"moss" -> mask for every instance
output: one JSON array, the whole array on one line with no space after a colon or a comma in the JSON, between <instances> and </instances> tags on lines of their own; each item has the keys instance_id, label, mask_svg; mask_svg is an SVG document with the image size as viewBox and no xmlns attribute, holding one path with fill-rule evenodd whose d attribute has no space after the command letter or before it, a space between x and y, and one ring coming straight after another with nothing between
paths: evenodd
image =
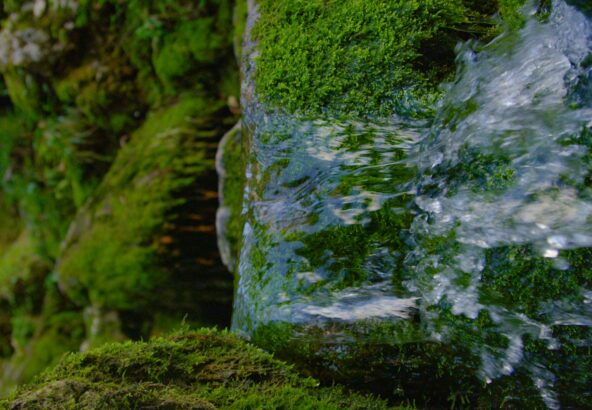
<instances>
[{"instance_id":1,"label":"moss","mask_svg":"<svg viewBox=\"0 0 592 410\"><path fill-rule=\"evenodd\" d=\"M592 5L590 5L590 3L585 0L567 0L567 3L579 9L587 15L592 17Z\"/></svg>"},{"instance_id":2,"label":"moss","mask_svg":"<svg viewBox=\"0 0 592 410\"><path fill-rule=\"evenodd\" d=\"M454 48L458 42L470 38L488 39L498 31L497 24L489 14L497 10L496 2L463 2L444 0L420 1L387 1L371 2L352 0L344 4L319 0L283 2L267 0L259 2L260 17L253 34L259 43L260 56L256 58L256 86L261 99L274 107L281 107L289 112L330 113L389 116L394 112L414 116L423 116L429 113L432 105L439 96L438 84L454 72ZM517 10L523 1L506 1L499 3L500 13L515 27L519 14Z\"/></svg>"},{"instance_id":3,"label":"moss","mask_svg":"<svg viewBox=\"0 0 592 410\"><path fill-rule=\"evenodd\" d=\"M225 324L230 313L231 279L217 263L213 234L214 193L213 160L216 141L236 120L223 106L230 95L237 95L238 71L232 59L231 40L232 2L226 0L202 2L184 1L125 1L25 2L16 0L0 4L5 52L21 46L27 33L33 33L39 54L19 61L2 60L0 87L0 220L2 224L0 244L0 355L6 357L0 378L0 395L13 384L25 382L64 352L127 338L147 337L162 325L153 316L170 318L167 328L182 321L186 314L190 323ZM153 64L159 53L167 48L188 50L191 69L182 75L163 75L171 94L166 96ZM64 260L66 282L55 269L56 259ZM57 320L62 315L73 323L70 330ZM82 315L94 308L99 313L86 315L88 329L82 322ZM58 284L78 305L55 289ZM76 234L67 237L69 225ZM108 179L102 180L116 161ZM192 246L201 248L197 256ZM199 287L195 278L199 270Z\"/></svg>"},{"instance_id":4,"label":"moss","mask_svg":"<svg viewBox=\"0 0 592 410\"><path fill-rule=\"evenodd\" d=\"M275 352L277 357L295 364L297 369L307 375L312 374L326 384L343 383L359 391L364 391L397 401L413 400L420 408L462 408L486 409L499 408L545 408L538 391L532 382L529 374L522 369L517 369L512 375L501 377L488 384L483 382L473 370L479 366L479 359L466 349L461 338L445 344L425 340L425 335L416 323L407 321L389 322L369 320L352 323L337 323L326 326L277 322L257 329L252 337L254 343ZM480 332L465 318L466 330L475 334ZM481 314L479 320L485 328L491 320ZM555 359L566 361L565 357Z\"/></svg>"},{"instance_id":5,"label":"moss","mask_svg":"<svg viewBox=\"0 0 592 410\"><path fill-rule=\"evenodd\" d=\"M347 392L339 387L320 388L315 380L301 377L287 365L275 359L270 355L247 344L229 333L210 330L201 330L196 332L180 332L166 338L155 339L148 343L111 344L84 354L73 354L68 356L54 369L45 373L33 385L22 388L11 398L0 404L1 408L76 408L81 409L124 408L133 409L150 407L185 408L273 409L278 408L327 409L378 409L389 408L384 401Z\"/></svg>"},{"instance_id":6,"label":"moss","mask_svg":"<svg viewBox=\"0 0 592 410\"><path fill-rule=\"evenodd\" d=\"M90 305L107 310L142 312L145 321L160 308L198 314L208 303L213 309L220 304L218 315L224 316L231 283L222 271L217 271L217 261L208 253L211 246L203 246L198 254L193 248L174 248L192 239L196 241L215 240L212 222L203 216L203 223L189 220L195 212L201 200L200 177L204 196L208 194L207 176L214 170L213 152L217 140L225 128L225 114L221 104L202 98L188 95L172 106L152 114L132 136L130 141L119 153L112 167L88 205L80 212L70 230L58 267L60 287L80 306ZM200 275L205 298L203 302L196 302L201 295L193 283L196 274ZM200 212L206 212L210 202L217 198L207 196ZM206 286L210 279L223 288L216 290ZM204 315L205 322L215 319Z\"/></svg>"},{"instance_id":7,"label":"moss","mask_svg":"<svg viewBox=\"0 0 592 410\"><path fill-rule=\"evenodd\" d=\"M203 143L199 141L200 134L190 123L192 117L206 116L219 107L208 107L206 102L198 98L187 98L172 107L152 115L132 137L131 142L122 150L101 186L90 211L92 226L66 250L60 265L60 282L74 300L84 304L84 293L80 294L80 286L88 292L90 299L95 306L116 309L129 309L147 305L151 301L142 299L160 286L167 276L157 265L157 248L156 235L166 221L166 212L183 200L173 196L174 192L195 181L188 174L198 175L213 166L212 159L206 158Z\"/></svg>"},{"instance_id":8,"label":"moss","mask_svg":"<svg viewBox=\"0 0 592 410\"><path fill-rule=\"evenodd\" d=\"M235 3L233 17L233 26L234 30L233 37L233 46L235 55L235 59L240 62L242 58L242 46L244 33L246 28L246 24L248 13L248 7L247 0L236 0Z\"/></svg>"},{"instance_id":9,"label":"moss","mask_svg":"<svg viewBox=\"0 0 592 410\"><path fill-rule=\"evenodd\" d=\"M214 64L224 58L224 48L228 48L226 36L215 32L215 19L211 17L187 21L179 25L175 31L163 37L163 45L154 56L154 65L155 71L169 92L173 93L177 86L193 76L200 77L200 82L207 83L212 81L208 78L212 73L199 69L202 65Z\"/></svg>"},{"instance_id":10,"label":"moss","mask_svg":"<svg viewBox=\"0 0 592 410\"><path fill-rule=\"evenodd\" d=\"M51 266L38 253L37 244L29 231L24 231L19 237L4 253L0 258L0 297L7 300L15 305L26 306L28 311L35 310L35 306L39 306L42 298L43 281L45 277L49 272Z\"/></svg>"},{"instance_id":11,"label":"moss","mask_svg":"<svg viewBox=\"0 0 592 410\"><path fill-rule=\"evenodd\" d=\"M569 265L570 269L559 269L554 261L547 258L541 258L540 252L527 245L523 246L500 247L488 251L486 269L483 274L484 288L486 292L491 292L490 297L501 300L503 304L532 317L538 316L543 304L562 299L568 300L578 298L582 288L589 289L592 285L592 271L588 262L592 256L592 249L588 248L561 251L559 257L564 259Z\"/></svg>"},{"instance_id":12,"label":"moss","mask_svg":"<svg viewBox=\"0 0 592 410\"><path fill-rule=\"evenodd\" d=\"M18 217L17 211L13 205L7 199L5 194L0 193L0 255L17 239L22 228L22 222Z\"/></svg>"},{"instance_id":13,"label":"moss","mask_svg":"<svg viewBox=\"0 0 592 410\"><path fill-rule=\"evenodd\" d=\"M99 61L94 55L91 59L74 68L66 74L55 80L54 88L57 96L62 103L75 107L86 117L86 121L117 136L136 125L136 121L130 113L137 112L143 112L145 108L143 103L137 98L138 90L134 81L135 73L128 60L121 50L101 50L102 54ZM112 117L117 117L119 121L114 121Z\"/></svg>"},{"instance_id":14,"label":"moss","mask_svg":"<svg viewBox=\"0 0 592 410\"><path fill-rule=\"evenodd\" d=\"M19 369L17 382L25 382L30 380L46 368L56 364L65 353L78 349L82 341L84 334L84 330L81 313L73 311L66 311L45 317L29 329L34 333L21 350L14 355L11 360L13 366Z\"/></svg>"},{"instance_id":15,"label":"moss","mask_svg":"<svg viewBox=\"0 0 592 410\"><path fill-rule=\"evenodd\" d=\"M41 114L41 96L38 82L31 74L18 69L14 69L3 73L4 79L11 101L14 105L24 116L28 120L32 122L38 119Z\"/></svg>"},{"instance_id":16,"label":"moss","mask_svg":"<svg viewBox=\"0 0 592 410\"><path fill-rule=\"evenodd\" d=\"M501 16L505 22L510 28L515 29L519 28L523 26L526 20L524 15L519 11L526 2L523 0L499 0L499 11Z\"/></svg>"},{"instance_id":17,"label":"moss","mask_svg":"<svg viewBox=\"0 0 592 410\"><path fill-rule=\"evenodd\" d=\"M2 382L0 386L0 395L3 396L13 390L16 385L29 381L47 367L55 364L66 351L78 350L82 342L84 334L84 330L81 313L65 303L53 286L46 284L46 288L38 295L43 299L37 301L37 306L33 308L22 300L14 301L9 305L11 318L10 335L10 346L14 349L0 365L2 369ZM38 279L37 288L43 289L43 281Z\"/></svg>"},{"instance_id":18,"label":"moss","mask_svg":"<svg viewBox=\"0 0 592 410\"><path fill-rule=\"evenodd\" d=\"M412 218L410 213L402 214L396 210L404 209L409 198L403 196L400 200L388 202L381 210L370 213L370 221L366 224L339 226L333 226L313 234L291 237L290 240L300 240L303 245L295 253L306 258L307 264L303 271L321 272L330 272L324 279L301 291L305 293L311 292L320 287L333 291L338 291L346 288L359 286L364 283L380 281L375 272L369 271L368 266L369 257L386 250L395 257L389 262L394 265L389 267L389 271L398 272L402 267L402 259L406 246L401 232L409 228ZM400 286L400 277L393 277L392 281L394 286Z\"/></svg>"},{"instance_id":19,"label":"moss","mask_svg":"<svg viewBox=\"0 0 592 410\"><path fill-rule=\"evenodd\" d=\"M234 65L231 46L232 24L231 17L232 5L230 1L222 0L203 3L195 3L185 2L174 5L166 1L148 3L136 1L128 2L126 16L126 31L130 34L128 43L124 46L132 62L140 72L144 84L140 84L143 93L154 95L150 99L157 102L162 92L171 96L181 89L194 88L215 92L218 87L218 82L227 76L216 71L221 67L228 67ZM157 88L161 88L161 92L154 91L154 87L150 88L147 80L151 79L155 73L158 79ZM152 62L146 65L147 60Z\"/></svg>"}]
</instances>

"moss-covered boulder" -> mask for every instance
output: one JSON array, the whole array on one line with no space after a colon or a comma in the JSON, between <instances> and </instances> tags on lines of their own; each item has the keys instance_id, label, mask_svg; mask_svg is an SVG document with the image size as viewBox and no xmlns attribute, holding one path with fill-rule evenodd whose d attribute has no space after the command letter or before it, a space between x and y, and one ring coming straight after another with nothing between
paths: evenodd
<instances>
[{"instance_id":1,"label":"moss-covered boulder","mask_svg":"<svg viewBox=\"0 0 592 410\"><path fill-rule=\"evenodd\" d=\"M201 330L196 332L185 331L151 341L107 345L84 354L73 354L65 357L57 367L45 373L33 384L21 389L9 399L0 403L0 408L9 409L140 409L144 408L199 409L275 409L280 408L303 409L392 409L383 401L347 392L340 387L320 387L316 380L299 376L291 367L260 350L247 344L230 333L211 330Z\"/></svg>"},{"instance_id":2,"label":"moss-covered boulder","mask_svg":"<svg viewBox=\"0 0 592 410\"><path fill-rule=\"evenodd\" d=\"M363 2L284 2L252 1L243 48L244 98L243 141L246 148L246 187L241 195L243 223L233 326L257 343L322 378L365 387L390 397L413 397L434 405L472 408L589 406L590 324L590 271L586 264L590 247L588 119L586 93L590 46L578 32L591 30L587 16L565 2L530 4L519 2Z\"/></svg>"},{"instance_id":3,"label":"moss-covered boulder","mask_svg":"<svg viewBox=\"0 0 592 410\"><path fill-rule=\"evenodd\" d=\"M149 323L160 309L181 317L188 313L191 320L223 324L230 308L232 292L232 280L221 264L217 255L214 221L217 202L214 156L218 140L227 128L225 106L200 97L186 96L172 106L151 114L120 151L113 165L91 200L81 211L71 227L56 269L60 288L80 306L93 306L107 311L134 312ZM136 317L134 325L141 327L140 317Z\"/></svg>"},{"instance_id":4,"label":"moss-covered boulder","mask_svg":"<svg viewBox=\"0 0 592 410\"><path fill-rule=\"evenodd\" d=\"M0 307L0 395L32 377L67 351L85 349L107 342L159 334L179 325L185 315L188 322L224 325L229 322L232 279L218 260L214 226L217 201L214 159L218 140L237 120L239 75L233 52L233 1L87 1L0 1Z\"/></svg>"},{"instance_id":5,"label":"moss-covered boulder","mask_svg":"<svg viewBox=\"0 0 592 410\"><path fill-rule=\"evenodd\" d=\"M438 96L438 84L454 72L454 49L458 42L469 39L491 39L500 29L500 18L504 18L506 24L519 25L521 18L518 8L522 1L511 0L474 2L441 0L427 1L397 1L383 2L349 1L345 3L328 3L321 0L281 2L263 0L256 2L260 17L253 28L252 36L260 53L257 58L255 74L258 96L262 101L291 112L343 114L350 116L357 114L387 116L395 112L421 116L428 114Z\"/></svg>"}]
</instances>

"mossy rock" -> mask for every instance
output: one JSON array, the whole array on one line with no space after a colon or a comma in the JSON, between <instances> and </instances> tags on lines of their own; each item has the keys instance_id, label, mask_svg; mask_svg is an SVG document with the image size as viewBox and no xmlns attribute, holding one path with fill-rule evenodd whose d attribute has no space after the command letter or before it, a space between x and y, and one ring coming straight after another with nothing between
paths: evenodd
<instances>
[{"instance_id":1,"label":"mossy rock","mask_svg":"<svg viewBox=\"0 0 592 410\"><path fill-rule=\"evenodd\" d=\"M281 408L304 409L383 409L404 407L389 407L384 401L347 392L340 387L320 387L316 380L299 376L291 367L229 333L212 330L178 332L168 337L150 341L107 345L83 354L67 355L58 366L39 377L33 384L22 388L10 398L0 403L0 408L11 409L112 409L170 408L181 409L274 409Z\"/></svg>"},{"instance_id":2,"label":"mossy rock","mask_svg":"<svg viewBox=\"0 0 592 410\"><path fill-rule=\"evenodd\" d=\"M217 259L214 225L216 194L214 158L217 141L237 120L224 106L238 95L238 70L232 54L232 1L89 1L9 1L0 3L1 28L0 33L0 194L0 233L0 355L6 359L0 366L0 395L31 378L66 351L85 349L111 341L160 334L178 325L185 317L189 324L228 324L231 308L232 278ZM190 66L186 72L170 65L174 59L181 59L181 68ZM70 225L75 232L66 238Z\"/></svg>"},{"instance_id":3,"label":"mossy rock","mask_svg":"<svg viewBox=\"0 0 592 410\"><path fill-rule=\"evenodd\" d=\"M519 0L487 1L482 2L447 0L415 1L363 1L353 0L343 3L301 0L288 2L260 0L256 8L258 15L252 34L260 54L255 59L255 79L258 98L264 103L291 113L296 112L315 115L326 113L336 116L388 116L394 113L416 117L426 117L432 113L433 105L440 95L439 84L454 74L455 48L458 42L470 39L491 39L500 29L502 20L493 18L495 13L501 14L507 24L517 28L523 21L519 9L524 2Z\"/></svg>"},{"instance_id":4,"label":"mossy rock","mask_svg":"<svg viewBox=\"0 0 592 410\"><path fill-rule=\"evenodd\" d=\"M491 72L504 78L507 59L525 54L536 30L547 31L541 8L530 2L528 20L519 12L524 2L350 2L348 7L333 2L260 2L251 11L252 31L247 32L243 65L245 102L242 135L246 145L246 189L232 196L243 199L244 228L240 254L233 326L259 345L324 380L346 383L392 397L411 397L435 407L507 408L589 407L590 334L587 321L590 286L589 245L582 244L545 257L540 250L549 245L528 246L470 245L473 252L462 253L468 241L460 228L466 215L463 202L445 202L457 190L499 199L488 209L501 208L516 197L496 197L511 190L518 178L502 146L519 135L525 146L530 140L514 129L495 130L479 136L482 125L477 119L469 130L463 120L476 111L494 118L498 112L479 110L479 104L466 96L488 86L490 78L477 69L479 81L470 75L462 82L465 66L491 63ZM578 197L589 199L590 178L584 172L589 166L589 130L556 151L577 146L573 181L565 175L552 183ZM554 309L576 317L581 329L552 318ZM437 234L432 222L458 206L458 211ZM575 61L570 75L584 73L578 81L586 81L588 65ZM541 203L571 201L553 191ZM465 145L457 151L457 129L464 131ZM487 229L473 233L471 241L487 237ZM569 110L558 97L557 113ZM440 164L440 158L449 149L455 154ZM537 110L539 95L532 101L532 112ZM466 223L491 216L485 212ZM521 64L512 58L513 74ZM504 32L488 44L489 36ZM488 135L499 145L489 146ZM457 97L453 106L442 105ZM444 131L449 139L436 138Z\"/></svg>"},{"instance_id":5,"label":"mossy rock","mask_svg":"<svg viewBox=\"0 0 592 410\"><path fill-rule=\"evenodd\" d=\"M227 115L223 105L200 97L186 96L176 104L151 114L120 151L113 165L91 200L78 215L64 244L58 267L60 288L81 306L91 305L108 310L142 312L147 317L161 309L199 316L202 309L212 312L212 316L203 315L203 321L214 320L216 307L220 318L228 312L231 296L232 281L218 260L215 245L215 231L213 223L217 198L214 174L214 154L217 142L224 132ZM199 245L197 253L194 247Z\"/></svg>"}]
</instances>

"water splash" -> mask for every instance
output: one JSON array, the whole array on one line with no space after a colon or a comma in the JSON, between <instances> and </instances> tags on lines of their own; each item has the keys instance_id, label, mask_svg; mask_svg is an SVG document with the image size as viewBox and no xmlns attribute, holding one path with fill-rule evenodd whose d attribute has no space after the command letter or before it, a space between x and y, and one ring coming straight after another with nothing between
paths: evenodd
<instances>
[{"instance_id":1,"label":"water splash","mask_svg":"<svg viewBox=\"0 0 592 410\"><path fill-rule=\"evenodd\" d=\"M426 311L446 300L453 314L475 319L482 310L490 313L498 333L508 338L507 348L494 348L482 339L471 348L481 356L483 377L489 380L513 373L517 366L526 366L548 408L559 408L558 398L553 388L556 377L548 366L533 358L525 359L523 339L526 335L545 342L550 350L560 348L549 327L561 323L557 318L570 317L562 323L578 326L589 326L590 318L585 296L589 291L580 287L563 303L546 302L528 309L521 306L508 307L489 300L486 294L492 287L484 278L488 250L516 247L533 249L532 259L554 259L554 269L546 269L546 274L574 269L562 255L567 251L592 247L592 209L589 159L591 146L586 144L592 125L591 99L578 101L577 90L590 71L585 62L592 52L592 24L581 12L563 2L556 2L547 24L542 24L532 17L520 34L506 34L476 54L467 44L461 51L461 66L455 83L451 85L429 134L416 148L421 177L416 204L425 212L413 222L412 231L420 244L409 256L411 273L405 285L420 296L421 304L435 324L442 319ZM435 237L448 238L452 251L446 254L435 253L421 242ZM440 338L452 337L445 330ZM573 272L572 280L584 274ZM587 280L580 278L580 286L585 286ZM465 286L458 284L462 276Z\"/></svg>"},{"instance_id":2,"label":"water splash","mask_svg":"<svg viewBox=\"0 0 592 410\"><path fill-rule=\"evenodd\" d=\"M580 9L556 0L547 22L542 22L532 13L521 32L504 34L486 46L470 43L460 47L456 80L450 84L432 123L407 120L396 117L367 123L305 118L265 110L257 101L252 80L253 61L247 63L244 125L251 145L245 196L246 221L238 270L239 280L232 328L250 335L259 327L278 322L325 328L329 338L338 335L329 329L336 323L354 326L358 323L407 323L418 319L418 331L409 339L462 346L478 358L480 378L490 383L519 371L528 375L548 408L560 408L561 363L554 363L566 343L573 349L592 346L588 331L592 324L592 282L589 269L592 241L592 22ZM247 41L246 51L256 45ZM400 335L390 335L393 344Z\"/></svg>"}]
</instances>

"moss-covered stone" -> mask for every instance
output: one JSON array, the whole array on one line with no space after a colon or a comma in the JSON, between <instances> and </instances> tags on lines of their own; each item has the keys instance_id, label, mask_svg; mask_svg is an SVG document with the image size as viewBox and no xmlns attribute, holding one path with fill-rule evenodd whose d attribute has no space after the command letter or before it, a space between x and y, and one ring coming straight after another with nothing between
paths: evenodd
<instances>
[{"instance_id":1,"label":"moss-covered stone","mask_svg":"<svg viewBox=\"0 0 592 410\"><path fill-rule=\"evenodd\" d=\"M146 337L178 325L187 313L187 323L225 324L229 320L232 279L217 260L214 227L216 196L214 157L216 142L237 119L225 107L229 102L236 114L239 77L232 50L232 2L227 0L200 2L188 1L21 1L13 0L0 3L0 191L2 196L0 254L1 279L0 354L6 359L0 366L0 394L28 380L66 351L85 349L113 340ZM142 293L158 288L159 296ZM63 327L69 316L72 328ZM69 282L62 281L61 266ZM71 225L74 232L65 240ZM71 257L75 246L78 258Z\"/></svg>"},{"instance_id":2,"label":"moss-covered stone","mask_svg":"<svg viewBox=\"0 0 592 410\"><path fill-rule=\"evenodd\" d=\"M589 407L589 376L583 369L590 364L589 308L589 241L543 254L554 238L541 235L531 247L510 220L506 238L502 228L484 223L528 192L526 167L520 172L516 166L526 152L534 163L569 148L578 152L560 178L544 180L550 191L541 204L565 201L565 213L578 198L589 198L590 179L583 170L590 166L588 142L582 138L557 146L529 150L528 144L545 134L529 123L534 117L546 126L565 111L560 95L554 101L558 109L538 111L547 94L541 92L527 103L520 99L528 114L507 118L499 112L501 90L488 89L487 100L466 96L482 96L495 73L497 85L521 84L521 99L543 78L522 83L516 77L532 74L523 67L538 67L535 55L525 64L520 59L543 32L555 41L571 30L552 32L554 25L575 10L565 7L556 12L554 23L544 26L552 11L549 2L529 3L522 14L523 1L479 2L346 2L261 2L249 11L251 20L257 20L246 44L243 137L247 145L243 213L245 217L233 325L257 343L326 381L340 381L393 397L413 397L437 407L504 408ZM566 78L576 90L570 110L589 106L589 58L574 61L568 76L558 76L556 92ZM532 213L539 198L534 194L524 200ZM503 131L492 126L485 135L479 133L493 119ZM556 139L569 128L547 132ZM571 53L558 46L561 62ZM456 69L455 81L439 88L440 82L449 80ZM468 204L492 211L473 213ZM436 106L433 102L446 93L451 96ZM576 322L583 328L578 333L567 324ZM503 31L502 35L486 45L484 41ZM439 116L435 125L430 124L437 108ZM587 128L583 115L576 122ZM586 27L581 16L573 20ZM471 203L474 194L483 202ZM560 337L563 328L571 336ZM517 246L499 245L515 241Z\"/></svg>"},{"instance_id":3,"label":"moss-covered stone","mask_svg":"<svg viewBox=\"0 0 592 410\"><path fill-rule=\"evenodd\" d=\"M313 114L390 116L394 113L415 116L429 115L435 101L441 95L437 85L454 73L454 48L458 42L470 38L487 39L499 31L499 22L492 18L494 13L499 12L511 26L517 26L523 21L518 9L524 2L520 0L490 1L483 2L438 0L428 1L384 1L372 2L353 0L346 3L333 3L320 0L281 2L266 0L258 2L259 17L253 33L260 54L256 59L256 85L259 97L263 102L287 111Z\"/></svg>"},{"instance_id":4,"label":"moss-covered stone","mask_svg":"<svg viewBox=\"0 0 592 410\"><path fill-rule=\"evenodd\" d=\"M283 408L306 409L392 409L384 401L346 392L341 387L321 388L314 379L300 377L293 369L264 352L247 344L229 333L210 330L201 330L196 332L181 332L146 343L111 344L84 354L69 355L54 369L45 373L32 385L21 389L9 399L0 403L0 407L8 409L62 408L93 409L127 408L132 409L146 408L205 409L223 408L234 409L270 409Z\"/></svg>"},{"instance_id":5,"label":"moss-covered stone","mask_svg":"<svg viewBox=\"0 0 592 410\"><path fill-rule=\"evenodd\" d=\"M139 130L132 135L129 142L119 153L112 167L86 207L80 212L70 229L57 270L61 289L81 306L91 305L106 310L141 312L147 319L160 307L178 312L181 317L185 312L200 316L200 309L219 309L218 317L223 317L230 303L232 282L220 267L215 248L214 214L216 181L209 178L214 169L214 154L216 143L226 126L224 106L200 97L187 96L174 105L151 114ZM216 317L204 315L201 319L217 321ZM199 210L200 218L190 222L192 217ZM201 244L197 251L192 248Z\"/></svg>"},{"instance_id":6,"label":"moss-covered stone","mask_svg":"<svg viewBox=\"0 0 592 410\"><path fill-rule=\"evenodd\" d=\"M8 394L15 385L27 381L47 367L55 363L63 353L76 349L80 346L84 332L81 313L67 304L60 302L61 297L56 293L55 285L51 281L50 275L52 263L40 253L37 242L29 230L24 230L20 236L0 257L0 303L3 307L2 320L4 325L1 338L3 359L0 363L1 374L0 395Z\"/></svg>"}]
</instances>

